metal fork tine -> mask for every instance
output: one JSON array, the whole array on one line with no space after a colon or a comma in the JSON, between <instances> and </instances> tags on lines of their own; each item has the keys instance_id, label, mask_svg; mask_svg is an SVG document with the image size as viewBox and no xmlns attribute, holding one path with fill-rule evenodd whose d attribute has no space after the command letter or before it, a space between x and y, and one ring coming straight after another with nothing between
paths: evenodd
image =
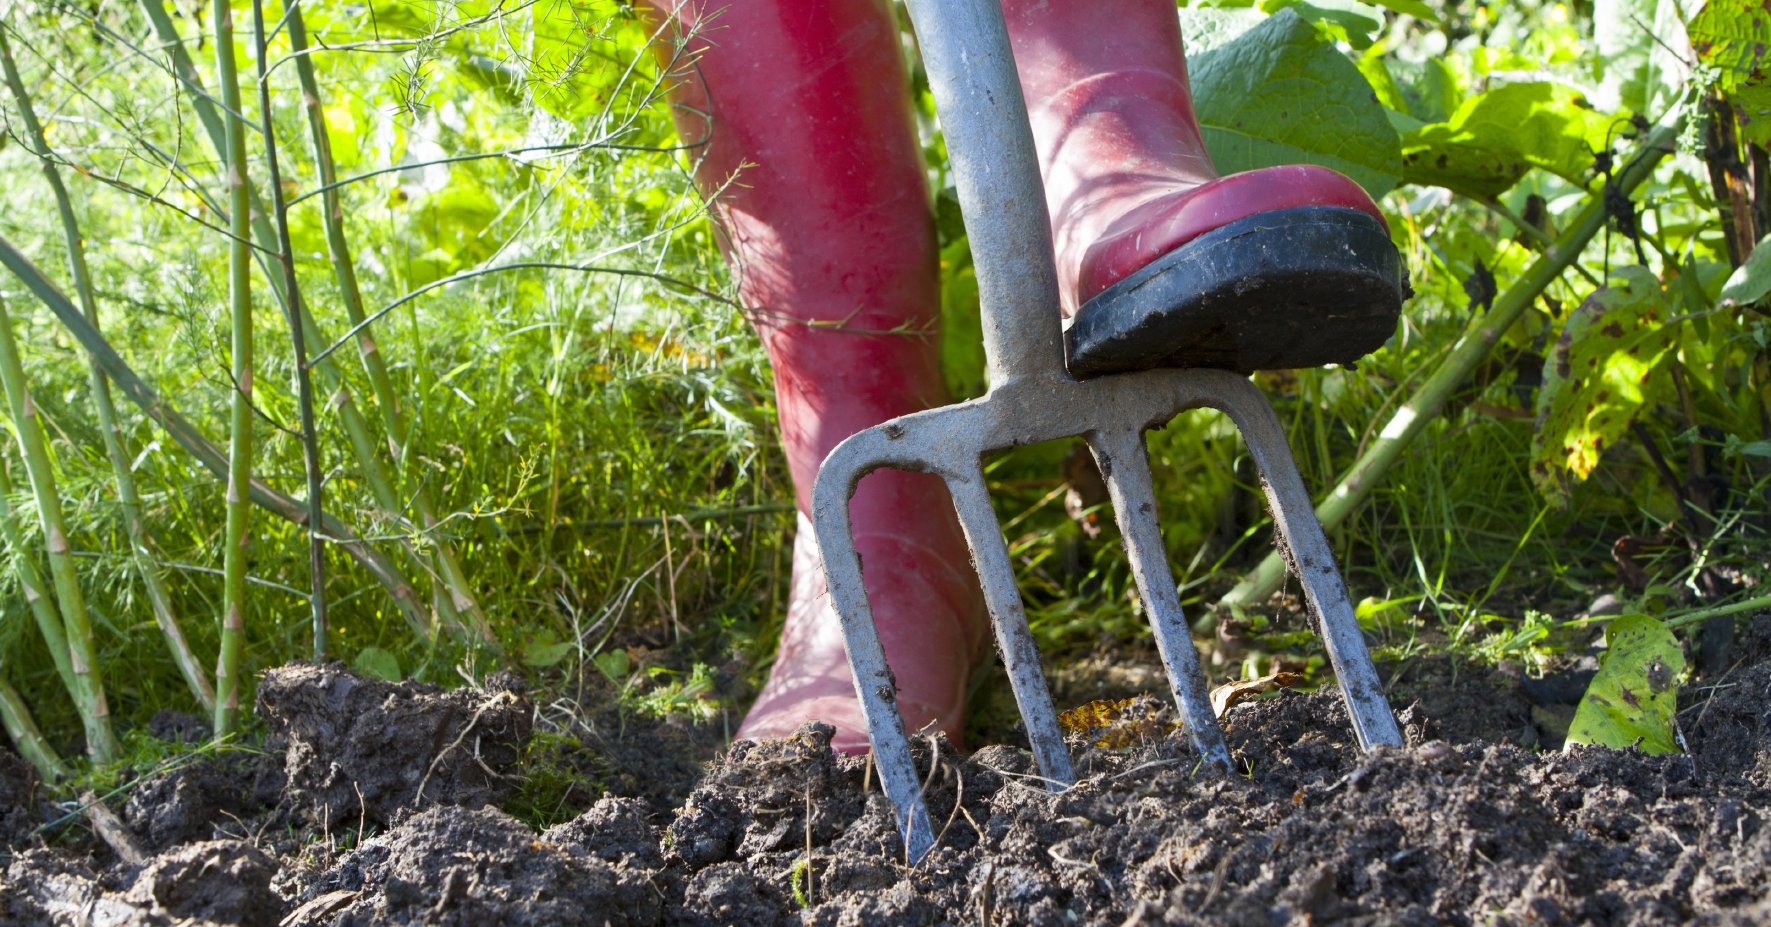
<instances>
[{"instance_id":1,"label":"metal fork tine","mask_svg":"<svg viewBox=\"0 0 1771 927\"><path fill-rule=\"evenodd\" d=\"M895 704L895 685L864 588L860 556L853 539L847 501L861 475L858 468L842 466L854 462L851 454L849 460L826 465L834 474L828 484L820 479L814 525L829 591L838 614L873 753L883 787L898 816L897 825L906 842L907 859L916 861L933 846L934 837L903 722Z\"/></svg>"},{"instance_id":2,"label":"metal fork tine","mask_svg":"<svg viewBox=\"0 0 1771 927\"><path fill-rule=\"evenodd\" d=\"M971 549L1002 659L1036 760L1043 776L1056 788L1068 787L1076 779L1016 584L1012 562L985 485L982 471L963 476L947 475L947 483L966 538Z\"/></svg>"},{"instance_id":3,"label":"metal fork tine","mask_svg":"<svg viewBox=\"0 0 1771 927\"><path fill-rule=\"evenodd\" d=\"M1228 773L1231 760L1207 692L1206 681L1182 610L1158 524L1152 478L1141 431L1092 432L1085 436L1106 482L1136 584L1148 613L1160 656L1192 742L1205 765Z\"/></svg>"},{"instance_id":4,"label":"metal fork tine","mask_svg":"<svg viewBox=\"0 0 1771 927\"><path fill-rule=\"evenodd\" d=\"M1256 387L1244 380L1237 386L1225 389L1213 403L1231 415L1241 433L1260 473L1274 517L1278 544L1290 562L1291 572L1299 578L1345 700L1354 731L1362 751L1378 745L1399 745L1403 742L1364 640L1337 564L1315 513L1313 502L1303 484L1277 416Z\"/></svg>"}]
</instances>

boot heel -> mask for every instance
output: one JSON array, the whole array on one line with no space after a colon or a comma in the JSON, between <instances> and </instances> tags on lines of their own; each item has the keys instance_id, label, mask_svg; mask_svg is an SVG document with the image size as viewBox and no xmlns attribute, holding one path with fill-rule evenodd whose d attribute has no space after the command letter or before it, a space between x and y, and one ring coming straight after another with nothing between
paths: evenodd
<instances>
[{"instance_id":1,"label":"boot heel","mask_svg":"<svg viewBox=\"0 0 1771 927\"><path fill-rule=\"evenodd\" d=\"M1160 367L1204 367L1242 372L1351 363L1380 347L1394 331L1403 300L1410 294L1400 256L1379 220L1359 210L1337 207L1301 207L1253 215L1199 236L1111 286L1079 308L1065 334L1069 371L1078 378Z\"/></svg>"}]
</instances>

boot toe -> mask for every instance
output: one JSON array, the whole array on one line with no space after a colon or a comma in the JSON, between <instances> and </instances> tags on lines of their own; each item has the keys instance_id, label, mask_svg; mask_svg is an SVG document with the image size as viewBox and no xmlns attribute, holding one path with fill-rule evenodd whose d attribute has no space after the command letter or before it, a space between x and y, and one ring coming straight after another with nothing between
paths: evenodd
<instances>
[{"instance_id":1,"label":"boot toe","mask_svg":"<svg viewBox=\"0 0 1771 927\"><path fill-rule=\"evenodd\" d=\"M1381 220L1362 209L1314 206L1256 214L1197 236L1095 295L1078 310L1065 334L1069 370L1078 377L1161 367L1207 367L1243 372L1351 363L1380 347L1393 333L1408 288L1401 259Z\"/></svg>"}]
</instances>

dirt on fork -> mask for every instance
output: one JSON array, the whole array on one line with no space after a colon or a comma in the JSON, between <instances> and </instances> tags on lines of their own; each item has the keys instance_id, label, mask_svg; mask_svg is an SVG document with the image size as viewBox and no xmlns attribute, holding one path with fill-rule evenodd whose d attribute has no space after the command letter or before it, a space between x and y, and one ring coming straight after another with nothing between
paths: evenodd
<instances>
[{"instance_id":1,"label":"dirt on fork","mask_svg":"<svg viewBox=\"0 0 1771 927\"><path fill-rule=\"evenodd\" d=\"M98 845L17 846L0 886L0 924L492 925L1233 924L1771 924L1771 618L1761 616L1745 636L1744 660L1723 677L1686 690L1679 721L1691 753L1660 757L1596 748L1541 752L1548 685L1440 661L1387 669L1409 745L1360 754L1334 691L1286 693L1232 707L1224 720L1238 775L1202 776L1184 733L1155 722L1127 749L1071 743L1081 781L1063 793L1048 792L1024 749L996 744L962 756L938 738L917 743L939 846L911 867L866 759L835 757L828 727L809 724L787 740L734 744L710 764L684 800L660 804L658 783L606 794L577 817L540 832L497 807L523 771L511 738L525 733L530 704L514 689L451 692L357 679L337 667L290 670L260 712L286 713L271 764L287 768L281 779L262 770L228 793L218 776L141 789L129 821L153 856L131 867ZM155 830L145 794L213 815L206 834L183 819ZM34 813L28 806L0 810L0 822ZM358 726L375 749L349 746ZM410 736L388 736L389 718Z\"/></svg>"}]
</instances>

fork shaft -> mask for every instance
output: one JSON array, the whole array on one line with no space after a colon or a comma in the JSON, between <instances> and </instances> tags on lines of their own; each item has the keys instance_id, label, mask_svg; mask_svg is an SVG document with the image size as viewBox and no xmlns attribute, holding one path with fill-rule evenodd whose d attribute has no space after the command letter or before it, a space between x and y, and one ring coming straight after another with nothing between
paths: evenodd
<instances>
[{"instance_id":1,"label":"fork shaft","mask_svg":"<svg viewBox=\"0 0 1771 927\"><path fill-rule=\"evenodd\" d=\"M1157 647L1188 733L1203 763L1224 773L1230 770L1229 753L1210 701L1205 678L1183 612L1161 535L1146 450L1141 431L1090 432L1086 437L1107 485L1131 569L1151 623Z\"/></svg>"},{"instance_id":2,"label":"fork shaft","mask_svg":"<svg viewBox=\"0 0 1771 927\"><path fill-rule=\"evenodd\" d=\"M1045 191L1015 63L998 0L906 0L945 136L978 282L987 373L993 388L1011 379L1066 380L1058 291Z\"/></svg>"}]
</instances>

